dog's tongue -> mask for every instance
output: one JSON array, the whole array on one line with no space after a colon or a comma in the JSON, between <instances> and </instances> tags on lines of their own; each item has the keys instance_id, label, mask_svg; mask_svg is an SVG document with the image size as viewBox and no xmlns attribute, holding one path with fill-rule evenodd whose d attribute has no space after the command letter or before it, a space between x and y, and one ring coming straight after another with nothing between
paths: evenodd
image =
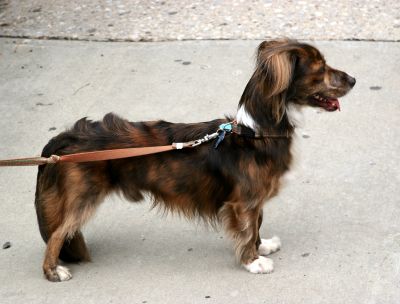
<instances>
[{"instance_id":1,"label":"dog's tongue","mask_svg":"<svg viewBox=\"0 0 400 304\"><path fill-rule=\"evenodd\" d=\"M338 99L334 98L330 99L328 99L327 103L329 104L328 109L330 111L334 111L339 110L340 112L340 104Z\"/></svg>"}]
</instances>

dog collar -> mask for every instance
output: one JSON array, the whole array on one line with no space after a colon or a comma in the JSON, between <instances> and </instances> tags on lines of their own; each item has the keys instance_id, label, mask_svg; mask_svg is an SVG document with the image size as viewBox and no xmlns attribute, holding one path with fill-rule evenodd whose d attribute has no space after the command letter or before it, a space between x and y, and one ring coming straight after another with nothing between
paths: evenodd
<instances>
[{"instance_id":1,"label":"dog collar","mask_svg":"<svg viewBox=\"0 0 400 304\"><path fill-rule=\"evenodd\" d=\"M260 131L256 131L246 126L239 124L238 125L236 121L234 121L232 125L232 132L240 136L242 136L256 139L265 138L290 138L291 136L290 131L286 131L285 133L281 134L271 134L270 132Z\"/></svg>"},{"instance_id":2,"label":"dog collar","mask_svg":"<svg viewBox=\"0 0 400 304\"><path fill-rule=\"evenodd\" d=\"M286 133L282 134L272 134L269 132L259 132L255 131L251 128L237 123L236 119L234 121L226 123L220 125L217 131L213 135L212 133L213 138L217 138L214 144L214 149L217 149L219 145L224 139L226 134L231 134L231 133L250 138L254 139L269 138L290 138L290 132L286 130Z\"/></svg>"}]
</instances>

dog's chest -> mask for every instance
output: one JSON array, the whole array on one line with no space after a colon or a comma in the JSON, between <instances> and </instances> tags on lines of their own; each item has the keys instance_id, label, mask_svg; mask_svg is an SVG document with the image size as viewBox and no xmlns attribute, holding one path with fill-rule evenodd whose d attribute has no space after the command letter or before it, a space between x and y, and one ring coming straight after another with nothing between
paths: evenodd
<instances>
[{"instance_id":1,"label":"dog's chest","mask_svg":"<svg viewBox=\"0 0 400 304\"><path fill-rule=\"evenodd\" d=\"M242 167L242 173L247 177L242 181L241 186L249 189L253 193L258 193L259 198L266 199L271 198L277 194L280 188L282 179L290 169L292 161L291 149L291 145L290 141L285 143L281 142L277 147L269 147L268 151L263 156L266 160L264 163L260 162L261 156L257 159L257 157L252 161L246 165L246 168ZM247 186L243 184L247 182Z\"/></svg>"}]
</instances>

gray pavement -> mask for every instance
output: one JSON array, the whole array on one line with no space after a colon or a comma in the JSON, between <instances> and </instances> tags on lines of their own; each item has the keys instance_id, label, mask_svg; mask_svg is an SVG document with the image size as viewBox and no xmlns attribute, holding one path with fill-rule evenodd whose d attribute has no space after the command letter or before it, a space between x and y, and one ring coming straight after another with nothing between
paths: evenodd
<instances>
[{"instance_id":1,"label":"gray pavement","mask_svg":"<svg viewBox=\"0 0 400 304\"><path fill-rule=\"evenodd\" d=\"M280 195L265 207L265 223L261 230L264 237L279 235L283 243L282 250L272 255L275 262L275 273L268 275L251 275L236 265L230 243L222 233L172 216L164 216L149 210L149 203L130 204L117 197L108 198L95 217L84 230L93 258L93 263L71 266L74 278L70 281L57 284L49 283L43 278L41 268L44 246L38 232L33 204L36 168L4 168L0 170L0 244L10 240L12 248L0 249L0 303L278 303L400 303L400 190L399 124L400 110L400 43L370 42L316 42L331 65L345 70L357 78L357 85L348 97L342 98L342 112L329 113L313 110L305 111L305 126L298 130L298 161L291 179ZM109 111L114 111L132 120L165 119L172 121L201 121L235 113L237 102L253 68L252 56L259 41L207 41L144 43L105 43L7 39L0 40L0 157L27 156L38 154L49 138L68 127L78 118L85 116L97 119Z\"/></svg>"},{"instance_id":2,"label":"gray pavement","mask_svg":"<svg viewBox=\"0 0 400 304\"><path fill-rule=\"evenodd\" d=\"M266 219L262 229L264 237L279 235L283 243L283 249L272 256L275 262L275 272L270 275L251 275L235 264L230 242L223 233L186 220L149 211L149 202L130 204L117 197L109 197L84 231L93 257L93 263L71 266L74 280L58 284L47 283L42 276L41 268L44 246L38 232L33 205L36 168L4 168L0 170L0 245L11 242L11 248L0 250L0 303L327 303L400 303L400 213L399 116L400 44L384 42L316 42L332 65L345 70L357 78L357 85L349 96L343 99L341 113L329 113L313 110L305 111L305 126L298 130L298 160L290 180L280 195L265 207ZM285 36L311 40L359 40L400 41L400 7L398 1L237 1L90 1L0 0L0 125L0 157L36 155L50 138L84 116L98 119L111 110L133 120L166 119L172 121L201 121L235 113L237 102L252 70L254 50L260 39ZM206 39L217 41L145 43L95 43L89 41L150 41L201 40ZM85 40L90 42L46 41L46 39ZM218 39L251 39L247 41L218 41ZM3 37L22 37L45 40L9 39Z\"/></svg>"},{"instance_id":3,"label":"gray pavement","mask_svg":"<svg viewBox=\"0 0 400 304\"><path fill-rule=\"evenodd\" d=\"M154 41L210 39L261 39L285 36L301 39L326 40L377 40L400 41L400 2L396 0L362 0L340 1L311 0L303 1L282 0L278 1L264 0L216 0L194 1L186 0L172 1L124 0L93 0L89 1L75 0L17 0L0 0L0 36L68 39L91 40Z\"/></svg>"}]
</instances>

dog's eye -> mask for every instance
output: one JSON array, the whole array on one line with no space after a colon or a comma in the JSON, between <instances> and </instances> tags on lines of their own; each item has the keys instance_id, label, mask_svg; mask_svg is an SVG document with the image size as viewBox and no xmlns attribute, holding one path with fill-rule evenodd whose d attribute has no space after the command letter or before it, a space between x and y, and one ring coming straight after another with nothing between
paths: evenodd
<instances>
[{"instance_id":1,"label":"dog's eye","mask_svg":"<svg viewBox=\"0 0 400 304\"><path fill-rule=\"evenodd\" d=\"M325 66L323 66L319 68L317 72L319 74L325 73Z\"/></svg>"}]
</instances>

